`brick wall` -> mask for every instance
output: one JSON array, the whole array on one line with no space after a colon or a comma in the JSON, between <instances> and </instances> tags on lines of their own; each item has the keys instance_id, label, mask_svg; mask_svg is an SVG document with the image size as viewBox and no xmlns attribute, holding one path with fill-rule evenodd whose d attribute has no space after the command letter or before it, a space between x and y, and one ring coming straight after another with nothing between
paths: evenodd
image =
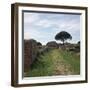
<instances>
[{"instance_id":1,"label":"brick wall","mask_svg":"<svg viewBox=\"0 0 90 90\"><path fill-rule=\"evenodd\" d=\"M37 54L37 42L34 40L24 40L24 71L28 71L30 68L30 66L36 58Z\"/></svg>"}]
</instances>

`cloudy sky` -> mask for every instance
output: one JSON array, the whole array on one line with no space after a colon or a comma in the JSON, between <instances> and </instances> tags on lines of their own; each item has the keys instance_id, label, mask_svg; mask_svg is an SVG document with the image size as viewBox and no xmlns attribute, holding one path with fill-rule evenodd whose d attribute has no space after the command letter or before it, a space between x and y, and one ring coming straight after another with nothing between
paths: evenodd
<instances>
[{"instance_id":1,"label":"cloudy sky","mask_svg":"<svg viewBox=\"0 0 90 90\"><path fill-rule=\"evenodd\" d=\"M55 35L61 31L65 31L69 32L72 36L72 40L67 42L70 42L75 43L80 40L80 15L70 14L59 14L61 13L57 14L47 13L42 13L24 12L24 39L34 39L42 43L43 45L50 41L55 41Z\"/></svg>"}]
</instances>

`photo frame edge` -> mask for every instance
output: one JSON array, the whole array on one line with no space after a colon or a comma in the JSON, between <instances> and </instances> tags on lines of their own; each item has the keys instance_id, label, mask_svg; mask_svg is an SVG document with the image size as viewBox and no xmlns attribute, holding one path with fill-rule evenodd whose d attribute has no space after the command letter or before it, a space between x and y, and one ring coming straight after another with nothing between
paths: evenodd
<instances>
[{"instance_id":1,"label":"photo frame edge","mask_svg":"<svg viewBox=\"0 0 90 90\"><path fill-rule=\"evenodd\" d=\"M88 28L88 23L87 19L88 21L88 15L87 17L88 11L88 7L84 7L74 6L69 6L55 5L38 4L34 4L30 3L31 4L27 3L29 4L25 3L13 3L15 4L11 4L11 86L17 87L28 86L34 86L49 85L56 85L60 84L58 85L62 84L66 84L81 83L87 83L88 81L88 65L87 67L88 63L87 57L88 53L88 50L87 52L88 44L87 46L88 42L88 38L87 36L88 32L87 28L88 30L87 26ZM42 7L44 5L44 7L48 6L49 7L53 7L53 6L57 8L63 7L62 8L64 7L66 9L67 6L69 10L71 7L74 7L71 9L80 9L78 10L82 9L80 10L85 10L85 14L86 12L85 17L85 27L86 31L85 36L86 44L86 48L85 53L86 51L85 55L86 53L86 59L85 57L86 61L85 63L86 65L85 69L86 67L85 80L81 81L83 80L79 81L75 81L61 82L53 82L47 83L49 82L45 83L30 84L18 84L18 13L17 15L18 11L18 7L20 6L24 6L22 5L27 6L32 6L30 7L35 6Z\"/></svg>"},{"instance_id":2,"label":"photo frame edge","mask_svg":"<svg viewBox=\"0 0 90 90\"><path fill-rule=\"evenodd\" d=\"M17 16L18 10L16 4L11 4L11 86L12 86L16 87L18 84L18 14Z\"/></svg>"}]
</instances>

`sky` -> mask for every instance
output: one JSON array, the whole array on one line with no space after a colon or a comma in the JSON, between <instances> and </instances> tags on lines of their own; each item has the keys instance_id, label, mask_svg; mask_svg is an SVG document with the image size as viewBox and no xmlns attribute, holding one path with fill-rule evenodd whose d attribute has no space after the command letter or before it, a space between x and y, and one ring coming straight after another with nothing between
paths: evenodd
<instances>
[{"instance_id":1,"label":"sky","mask_svg":"<svg viewBox=\"0 0 90 90\"><path fill-rule=\"evenodd\" d=\"M73 39L69 41L69 40L66 42L77 43L79 40L80 42L80 15L76 14L65 14L57 13L59 14L52 13L54 14L50 13L43 13L33 12L35 13L31 12L24 12L24 39L34 39L38 42L41 42L44 46L47 42L54 41L55 41L58 43L62 43L59 41L57 41L55 39L55 35L60 32L62 31L66 31L71 34L72 38Z\"/></svg>"}]
</instances>

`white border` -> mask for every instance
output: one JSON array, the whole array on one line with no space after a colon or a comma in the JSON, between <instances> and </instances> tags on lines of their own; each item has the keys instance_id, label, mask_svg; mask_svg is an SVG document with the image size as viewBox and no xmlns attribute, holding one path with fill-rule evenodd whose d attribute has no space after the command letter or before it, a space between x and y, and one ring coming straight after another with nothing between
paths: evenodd
<instances>
[{"instance_id":1,"label":"white border","mask_svg":"<svg viewBox=\"0 0 90 90\"><path fill-rule=\"evenodd\" d=\"M19 17L18 21L19 19L18 28L19 33L18 36L19 37L18 44L19 49L18 58L18 83L21 84L29 84L40 83L55 82L72 81L76 81L85 80L85 11L83 10L65 9L61 9L57 8L59 9L51 8L43 8L39 7L41 8L37 7L23 7L19 6L18 9L18 19ZM54 12L52 11L59 12L63 12L72 13L70 12L75 13L79 13L83 14L81 16L81 23L80 36L82 44L81 45L81 52L80 56L82 57L80 57L82 61L80 63L81 66L80 69L81 72L80 75L75 75L61 76L52 76L48 77L50 76L46 77L34 77L26 78L22 79L22 10L28 10L43 11L50 11Z\"/></svg>"}]
</instances>

